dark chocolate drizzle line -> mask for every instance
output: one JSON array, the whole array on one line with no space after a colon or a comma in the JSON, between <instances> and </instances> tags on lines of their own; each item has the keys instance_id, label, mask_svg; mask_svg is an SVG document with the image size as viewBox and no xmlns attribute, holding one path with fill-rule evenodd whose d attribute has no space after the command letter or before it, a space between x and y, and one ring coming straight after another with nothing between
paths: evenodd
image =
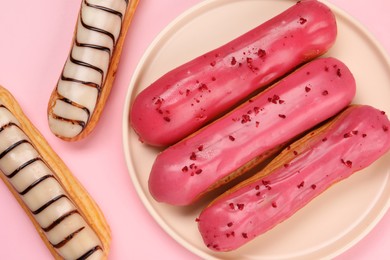
<instances>
[{"instance_id":1,"label":"dark chocolate drizzle line","mask_svg":"<svg viewBox=\"0 0 390 260\"><path fill-rule=\"evenodd\" d=\"M85 27L87 29L103 34L107 36L112 39L113 45L114 47L116 42L115 36L111 33L105 30L92 26L89 25L85 23L82 17L82 11L81 9L80 17L80 21L83 27Z\"/></svg>"},{"instance_id":2,"label":"dark chocolate drizzle line","mask_svg":"<svg viewBox=\"0 0 390 260\"><path fill-rule=\"evenodd\" d=\"M86 259L94 253L99 250L101 250L103 249L99 246L95 246L95 247L91 249L84 254L78 258L76 259L79 260L84 260Z\"/></svg>"},{"instance_id":3,"label":"dark chocolate drizzle line","mask_svg":"<svg viewBox=\"0 0 390 260\"><path fill-rule=\"evenodd\" d=\"M63 75L61 75L61 80L66 81L78 83L82 84L86 86L96 88L99 93L101 89L100 85L96 84L96 83L84 81L71 78L66 77Z\"/></svg>"},{"instance_id":4,"label":"dark chocolate drizzle line","mask_svg":"<svg viewBox=\"0 0 390 260\"><path fill-rule=\"evenodd\" d=\"M32 183L26 188L22 191L18 193L21 195L25 195L26 194L32 189L38 185L45 180L49 178L54 178L54 176L52 175L45 175L40 178L36 180Z\"/></svg>"},{"instance_id":5,"label":"dark chocolate drizzle line","mask_svg":"<svg viewBox=\"0 0 390 260\"><path fill-rule=\"evenodd\" d=\"M96 71L100 74L101 74L101 81L103 81L104 73L105 72L101 69L86 62L81 61L76 59L71 55L73 54L70 54L70 61L77 65L89 68Z\"/></svg>"},{"instance_id":6,"label":"dark chocolate drizzle line","mask_svg":"<svg viewBox=\"0 0 390 260\"><path fill-rule=\"evenodd\" d=\"M121 13L117 11L106 7L93 4L91 4L86 0L85 0L85 4L89 7L97 9L119 16L122 21L123 14L122 16L122 13Z\"/></svg>"},{"instance_id":7,"label":"dark chocolate drizzle line","mask_svg":"<svg viewBox=\"0 0 390 260\"><path fill-rule=\"evenodd\" d=\"M83 43L78 42L76 38L75 41L75 45L79 47L85 47L98 50L104 51L108 53L111 59L111 52L110 48L98 45Z\"/></svg>"},{"instance_id":8,"label":"dark chocolate drizzle line","mask_svg":"<svg viewBox=\"0 0 390 260\"><path fill-rule=\"evenodd\" d=\"M58 94L59 96L59 100L60 100L68 104L81 109L87 114L87 118L88 118L90 117L90 113L89 109L73 101Z\"/></svg>"},{"instance_id":9,"label":"dark chocolate drizzle line","mask_svg":"<svg viewBox=\"0 0 390 260\"><path fill-rule=\"evenodd\" d=\"M10 122L11 123L8 123L4 125L0 128L0 132L1 132L7 128L13 126L15 126L19 128L19 126L14 123Z\"/></svg>"},{"instance_id":10,"label":"dark chocolate drizzle line","mask_svg":"<svg viewBox=\"0 0 390 260\"><path fill-rule=\"evenodd\" d=\"M10 146L0 154L0 159L1 159L8 153L20 145L25 143L29 143L28 141L23 139L24 140L21 140L15 143Z\"/></svg>"},{"instance_id":11,"label":"dark chocolate drizzle line","mask_svg":"<svg viewBox=\"0 0 390 260\"><path fill-rule=\"evenodd\" d=\"M74 125L78 125L83 129L85 128L86 124L86 122L79 120L77 120L66 118L53 114L53 118L60 121L68 122Z\"/></svg>"},{"instance_id":12,"label":"dark chocolate drizzle line","mask_svg":"<svg viewBox=\"0 0 390 260\"><path fill-rule=\"evenodd\" d=\"M12 178L16 175L23 169L33 163L39 160L41 160L41 158L34 158L26 162L20 166L10 174L8 176L6 175L8 178Z\"/></svg>"},{"instance_id":13,"label":"dark chocolate drizzle line","mask_svg":"<svg viewBox=\"0 0 390 260\"><path fill-rule=\"evenodd\" d=\"M46 232L48 232L58 225L64 220L68 217L74 214L79 214L77 210L73 210L63 215L54 221L48 226L44 228L42 226L42 229Z\"/></svg>"},{"instance_id":14,"label":"dark chocolate drizzle line","mask_svg":"<svg viewBox=\"0 0 390 260\"><path fill-rule=\"evenodd\" d=\"M48 207L53 203L57 201L62 198L66 198L68 199L66 195L62 194L60 195L59 195L53 198L40 207L36 210L35 211L31 211L32 213L32 214L36 215L40 213Z\"/></svg>"},{"instance_id":15,"label":"dark chocolate drizzle line","mask_svg":"<svg viewBox=\"0 0 390 260\"><path fill-rule=\"evenodd\" d=\"M0 132L1 132L7 128L13 126L14 126L20 129L21 130L19 126L16 124L12 122L10 122L0 127ZM5 105L1 104L0 103L0 108L3 108L10 112L12 114L11 112Z\"/></svg>"},{"instance_id":16,"label":"dark chocolate drizzle line","mask_svg":"<svg viewBox=\"0 0 390 260\"><path fill-rule=\"evenodd\" d=\"M86 227L82 227L78 229L70 234L66 237L65 236L64 240L56 244L52 244L53 247L58 249L59 248L63 247L67 243L76 235L84 229Z\"/></svg>"},{"instance_id":17,"label":"dark chocolate drizzle line","mask_svg":"<svg viewBox=\"0 0 390 260\"><path fill-rule=\"evenodd\" d=\"M101 89L103 84L104 76L104 71L101 69L86 62L81 61L74 58L71 50L70 57L70 61L77 65L82 66L98 71L101 75L101 79L100 84L89 82L82 81L77 79L65 77L62 72L61 79L67 81L80 83L84 85L93 87L98 90L98 95L97 99L100 99ZM53 118L62 121L67 122L81 126L82 130L81 131L85 128L90 119L91 115L91 111L86 108L79 105L63 97L59 97L59 99L71 105L76 106L83 109L87 114L87 121L74 120L69 118L66 118L53 114ZM106 35L112 40L113 44L113 49L115 49L117 40L113 34L103 29L88 25L84 22L83 17L82 9L81 7L79 19L82 26L87 29ZM123 23L123 14L120 12L107 7L101 6L94 4L89 3L87 0L84 0L84 4L88 7L107 12L114 15L118 16ZM79 47L83 47L90 48L102 51L108 52L110 61L111 61L112 54L110 48L105 47L103 46L85 43L80 43L75 36L75 45ZM129 0L123 0L126 2L126 6L128 6ZM60 96L58 92L58 84L56 90L58 96ZM122 30L122 28L119 29Z\"/></svg>"}]
</instances>

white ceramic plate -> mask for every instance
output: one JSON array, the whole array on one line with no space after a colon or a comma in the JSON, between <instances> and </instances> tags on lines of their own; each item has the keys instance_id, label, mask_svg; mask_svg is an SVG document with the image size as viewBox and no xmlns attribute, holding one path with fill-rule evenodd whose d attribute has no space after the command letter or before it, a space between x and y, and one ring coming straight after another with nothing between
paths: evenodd
<instances>
[{"instance_id":1,"label":"white ceramic plate","mask_svg":"<svg viewBox=\"0 0 390 260\"><path fill-rule=\"evenodd\" d=\"M315 259L334 257L349 248L370 231L388 209L390 202L390 153L365 170L332 187L288 220L236 251L227 253L215 253L204 246L195 221L204 203L200 203L192 207L173 207L155 202L149 193L147 184L150 169L159 150L140 143L137 136L128 124L129 110L132 102L137 94L155 80L171 69L205 52L221 45L265 21L293 5L296 1L256 0L211 0L203 2L186 12L169 25L154 41L144 55L136 70L128 91L124 108L123 123L124 150L131 178L143 203L160 226L179 243L197 255L205 259L221 258L228 259ZM390 114L390 63L384 52L370 35L357 22L337 8L329 4L337 17L339 32L336 44L326 56L335 56L347 64L356 77L358 88L354 102L372 105Z\"/></svg>"}]
</instances>

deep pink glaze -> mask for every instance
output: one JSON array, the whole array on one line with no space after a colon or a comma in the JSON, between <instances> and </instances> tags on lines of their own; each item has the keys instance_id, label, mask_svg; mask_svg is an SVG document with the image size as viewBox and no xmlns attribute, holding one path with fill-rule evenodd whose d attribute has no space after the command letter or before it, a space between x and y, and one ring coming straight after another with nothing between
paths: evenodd
<instances>
[{"instance_id":1,"label":"deep pink glaze","mask_svg":"<svg viewBox=\"0 0 390 260\"><path fill-rule=\"evenodd\" d=\"M247 185L228 195L223 196L215 201L202 212L199 218L199 229L206 245L210 248L217 251L227 251L236 249L254 238L272 228L289 217L333 184L348 177L353 173L368 166L389 150L390 146L390 123L386 116L383 112L369 106L357 106L347 109L337 120L333 125L321 134L309 140L304 150L297 152L289 151L296 156L288 164L282 165L269 175Z\"/></svg>"},{"instance_id":2,"label":"deep pink glaze","mask_svg":"<svg viewBox=\"0 0 390 260\"><path fill-rule=\"evenodd\" d=\"M158 155L152 168L149 180L149 189L154 198L158 201L176 205L188 205L198 198L200 194L206 192L211 186L254 158L282 145L291 139L337 113L348 105L354 97L356 88L353 76L346 66L338 60L333 58L320 58L309 63L283 79L272 87L253 98L221 119L207 126L188 138L168 148Z\"/></svg>"},{"instance_id":3,"label":"deep pink glaze","mask_svg":"<svg viewBox=\"0 0 390 260\"><path fill-rule=\"evenodd\" d=\"M337 32L335 17L328 7L314 0L304 0L270 20L223 46L198 57L164 75L139 94L132 105L130 116L131 125L138 134L143 142L153 145L160 146L170 145L182 139L233 106L255 91L271 83L302 63L307 61L324 53L333 45Z\"/></svg>"}]
</instances>

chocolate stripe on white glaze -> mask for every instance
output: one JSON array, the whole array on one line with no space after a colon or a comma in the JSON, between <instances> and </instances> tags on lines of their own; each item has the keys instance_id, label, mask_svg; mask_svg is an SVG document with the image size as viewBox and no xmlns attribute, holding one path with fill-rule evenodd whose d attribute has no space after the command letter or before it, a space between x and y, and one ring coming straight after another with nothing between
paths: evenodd
<instances>
[{"instance_id":1,"label":"chocolate stripe on white glaze","mask_svg":"<svg viewBox=\"0 0 390 260\"><path fill-rule=\"evenodd\" d=\"M57 201L61 199L62 198L66 198L68 197L63 194L59 195L51 199L47 202L37 209L31 212L35 215L36 215L42 212L52 204Z\"/></svg>"},{"instance_id":2,"label":"chocolate stripe on white glaze","mask_svg":"<svg viewBox=\"0 0 390 260\"><path fill-rule=\"evenodd\" d=\"M102 255L102 245L98 238L64 190L62 186L49 167L35 148L31 141L23 131L18 121L4 105L0 104L0 169L16 192L20 194L22 200L25 204L41 227L49 241L57 250L58 254L67 259L85 259L93 256L97 258ZM35 171L38 173L29 178L29 183L23 184L29 175L29 171ZM55 217L49 215L50 212L64 212L61 216ZM79 216L74 220L65 223L71 216ZM83 239L83 243L80 243L81 239ZM84 248L82 244L86 245Z\"/></svg>"},{"instance_id":3,"label":"chocolate stripe on white glaze","mask_svg":"<svg viewBox=\"0 0 390 260\"><path fill-rule=\"evenodd\" d=\"M56 248L60 248L62 247L67 243L75 236L85 228L86 227L82 227L80 228L68 235L65 239L60 242L56 244L51 244L54 245L52 246Z\"/></svg>"},{"instance_id":4,"label":"chocolate stripe on white glaze","mask_svg":"<svg viewBox=\"0 0 390 260\"><path fill-rule=\"evenodd\" d=\"M8 178L12 178L22 170L26 167L35 162L41 160L40 158L34 158L32 159L27 161L23 164L18 167L14 172L7 176ZM20 194L23 195L25 194Z\"/></svg>"},{"instance_id":5,"label":"chocolate stripe on white glaze","mask_svg":"<svg viewBox=\"0 0 390 260\"><path fill-rule=\"evenodd\" d=\"M25 195L26 194L32 189L36 186L40 184L43 181L49 178L54 178L54 176L52 175L44 175L44 176L38 179L32 183L24 190L18 193L21 195Z\"/></svg>"},{"instance_id":6,"label":"chocolate stripe on white glaze","mask_svg":"<svg viewBox=\"0 0 390 260\"><path fill-rule=\"evenodd\" d=\"M49 232L51 230L56 226L59 224L66 218L73 214L78 214L77 210L73 210L63 215L59 218L54 221L48 226L44 228L42 228L45 232Z\"/></svg>"},{"instance_id":7,"label":"chocolate stripe on white glaze","mask_svg":"<svg viewBox=\"0 0 390 260\"><path fill-rule=\"evenodd\" d=\"M100 249L97 245L96 247L91 249L91 250L87 252L79 258L77 258L77 260L81 260L89 258L95 251Z\"/></svg>"},{"instance_id":8,"label":"chocolate stripe on white glaze","mask_svg":"<svg viewBox=\"0 0 390 260\"><path fill-rule=\"evenodd\" d=\"M73 46L68 59L64 67L62 74L55 90L56 94L56 98L52 105L49 105L49 124L53 133L62 138L72 138L79 135L86 127L94 112L98 102L101 97L102 91L112 59L122 28L129 1L127 0L104 1L98 0L84 0L81 6L80 13L76 29Z\"/></svg>"}]
</instances>

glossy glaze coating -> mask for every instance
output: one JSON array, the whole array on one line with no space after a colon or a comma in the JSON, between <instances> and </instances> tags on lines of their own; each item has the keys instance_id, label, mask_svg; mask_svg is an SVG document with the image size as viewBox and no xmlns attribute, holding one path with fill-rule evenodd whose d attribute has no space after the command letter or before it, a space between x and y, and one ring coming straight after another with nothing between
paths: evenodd
<instances>
[{"instance_id":1,"label":"glossy glaze coating","mask_svg":"<svg viewBox=\"0 0 390 260\"><path fill-rule=\"evenodd\" d=\"M240 168L248 164L256 165L288 141L326 119L333 116L344 108L352 101L356 89L354 77L346 66L339 60L332 58L322 58L313 61L286 77L272 87L253 98L221 119L207 126L188 138L168 148L158 155L152 168L149 180L149 189L154 198L158 201L176 205L187 205L191 203L204 193L225 182L226 178L233 178L233 175L241 174Z\"/></svg>"},{"instance_id":2,"label":"glossy glaze coating","mask_svg":"<svg viewBox=\"0 0 390 260\"><path fill-rule=\"evenodd\" d=\"M173 144L190 134L239 102L255 91L271 83L302 63L320 55L327 51L334 43L337 32L335 17L328 7L314 0L305 0L296 4L284 12L223 46L198 57L164 75L149 86L137 96L132 105L130 117L132 126L139 135L142 141L151 145L162 146Z\"/></svg>"},{"instance_id":3,"label":"glossy glaze coating","mask_svg":"<svg viewBox=\"0 0 390 260\"><path fill-rule=\"evenodd\" d=\"M274 165L271 161L269 168L275 167L271 172L266 168L251 180L244 182L211 203L201 214L199 218L199 229L206 245L210 248L217 251L225 251L234 250L288 218L318 195L335 183L348 177L355 172L368 166L389 150L390 146L390 123L385 114L378 110L369 106L356 106L348 109L329 126L325 127L317 133L309 133L315 137L308 137L303 141L298 141L281 154L288 160L276 157ZM269 174L261 178L264 173ZM382 174L378 172L372 174Z\"/></svg>"}]
</instances>

